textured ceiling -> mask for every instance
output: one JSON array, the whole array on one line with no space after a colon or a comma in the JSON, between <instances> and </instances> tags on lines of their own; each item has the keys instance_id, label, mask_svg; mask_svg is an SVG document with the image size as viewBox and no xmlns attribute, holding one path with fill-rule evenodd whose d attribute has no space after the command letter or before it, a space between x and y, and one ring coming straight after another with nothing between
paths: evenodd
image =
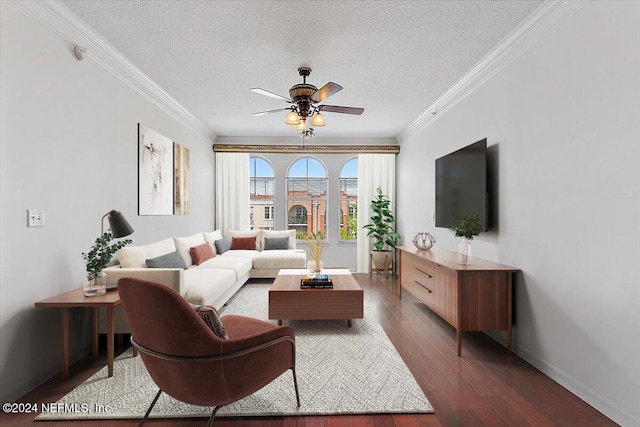
<instances>
[{"instance_id":1,"label":"textured ceiling","mask_svg":"<svg viewBox=\"0 0 640 427\"><path fill-rule=\"evenodd\" d=\"M296 70L302 64L314 69L307 81L319 87L332 80L345 88L326 100L327 104L365 107L363 116L326 113L327 126L316 130L318 137L395 137L422 114L429 106L541 4L541 1L342 1L93 1L62 2L217 135L240 136L295 136L293 128L284 124L285 112L252 118L251 112L287 107L285 102L250 92L251 87L260 87L285 96L292 85L302 81Z\"/></svg>"}]
</instances>

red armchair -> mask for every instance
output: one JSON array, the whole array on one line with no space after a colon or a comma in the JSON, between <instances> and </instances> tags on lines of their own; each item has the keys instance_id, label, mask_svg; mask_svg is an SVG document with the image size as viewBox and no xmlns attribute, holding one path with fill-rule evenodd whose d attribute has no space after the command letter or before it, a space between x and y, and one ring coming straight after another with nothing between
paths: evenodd
<instances>
[{"instance_id":1,"label":"red armchair","mask_svg":"<svg viewBox=\"0 0 640 427\"><path fill-rule=\"evenodd\" d=\"M139 352L149 373L159 390L139 425L144 424L157 400L163 392L182 402L202 406L215 406L207 425L211 426L218 410L223 406L241 399L260 389L291 368L298 408L300 403L295 367L295 337L293 329L288 326L278 326L261 320L235 315L223 316L222 320L228 336L227 340L217 337L188 303L176 292L167 286L133 278L123 278L118 281L118 288L124 313L132 333L131 342Z\"/></svg>"}]
</instances>

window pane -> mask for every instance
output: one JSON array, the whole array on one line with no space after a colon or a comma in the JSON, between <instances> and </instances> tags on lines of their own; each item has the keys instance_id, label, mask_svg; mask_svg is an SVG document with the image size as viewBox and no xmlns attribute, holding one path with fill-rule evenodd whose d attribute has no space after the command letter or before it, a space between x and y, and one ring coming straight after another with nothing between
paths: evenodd
<instances>
[{"instance_id":1,"label":"window pane","mask_svg":"<svg viewBox=\"0 0 640 427\"><path fill-rule=\"evenodd\" d=\"M340 240L356 240L358 231L357 218L357 204L358 182L357 176L358 170L358 166L357 159L353 159L344 164L339 181L340 213Z\"/></svg>"},{"instance_id":2,"label":"window pane","mask_svg":"<svg viewBox=\"0 0 640 427\"><path fill-rule=\"evenodd\" d=\"M326 213L327 185L326 170L316 159L304 158L297 161L291 166L287 180L287 201L288 217L287 222L288 228L297 230L297 237L301 239L303 234L309 235L318 232L326 233Z\"/></svg>"},{"instance_id":3,"label":"window pane","mask_svg":"<svg viewBox=\"0 0 640 427\"><path fill-rule=\"evenodd\" d=\"M274 171L270 164L263 159L256 157L250 157L250 199L251 221L250 223L251 229L263 229L270 230L274 229L275 182Z\"/></svg>"}]
</instances>

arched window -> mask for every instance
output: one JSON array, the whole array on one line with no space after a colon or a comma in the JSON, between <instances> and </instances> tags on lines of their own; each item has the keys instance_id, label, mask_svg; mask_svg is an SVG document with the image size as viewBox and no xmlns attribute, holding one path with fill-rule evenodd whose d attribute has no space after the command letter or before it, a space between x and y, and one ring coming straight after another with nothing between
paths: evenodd
<instances>
[{"instance_id":1,"label":"arched window","mask_svg":"<svg viewBox=\"0 0 640 427\"><path fill-rule=\"evenodd\" d=\"M275 177L273 168L265 159L255 156L251 156L249 169L250 173L250 213L251 211L250 225L251 229L274 230L275 185Z\"/></svg>"},{"instance_id":2,"label":"arched window","mask_svg":"<svg viewBox=\"0 0 640 427\"><path fill-rule=\"evenodd\" d=\"M324 166L316 159L309 157L304 157L295 161L290 167L287 174L287 208L288 212L287 227L291 229L297 229L297 238L302 238L303 233L309 235L318 232L326 233L327 177L327 172Z\"/></svg>"},{"instance_id":3,"label":"arched window","mask_svg":"<svg viewBox=\"0 0 640 427\"><path fill-rule=\"evenodd\" d=\"M341 240L356 240L358 231L357 216L358 172L358 158L353 158L345 163L341 171L339 182L339 196L340 222L339 227Z\"/></svg>"}]
</instances>

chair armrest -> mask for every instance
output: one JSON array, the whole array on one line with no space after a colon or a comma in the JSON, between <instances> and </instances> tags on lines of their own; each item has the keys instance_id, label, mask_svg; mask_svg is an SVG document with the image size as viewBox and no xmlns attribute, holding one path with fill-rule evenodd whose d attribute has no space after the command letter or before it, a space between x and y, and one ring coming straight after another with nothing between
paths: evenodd
<instances>
[{"instance_id":1,"label":"chair armrest","mask_svg":"<svg viewBox=\"0 0 640 427\"><path fill-rule=\"evenodd\" d=\"M184 270L179 268L130 268L110 267L103 270L106 275L106 280L107 284L116 284L121 278L130 277L141 279L165 285L173 289L182 295L185 288L184 283Z\"/></svg>"}]
</instances>

